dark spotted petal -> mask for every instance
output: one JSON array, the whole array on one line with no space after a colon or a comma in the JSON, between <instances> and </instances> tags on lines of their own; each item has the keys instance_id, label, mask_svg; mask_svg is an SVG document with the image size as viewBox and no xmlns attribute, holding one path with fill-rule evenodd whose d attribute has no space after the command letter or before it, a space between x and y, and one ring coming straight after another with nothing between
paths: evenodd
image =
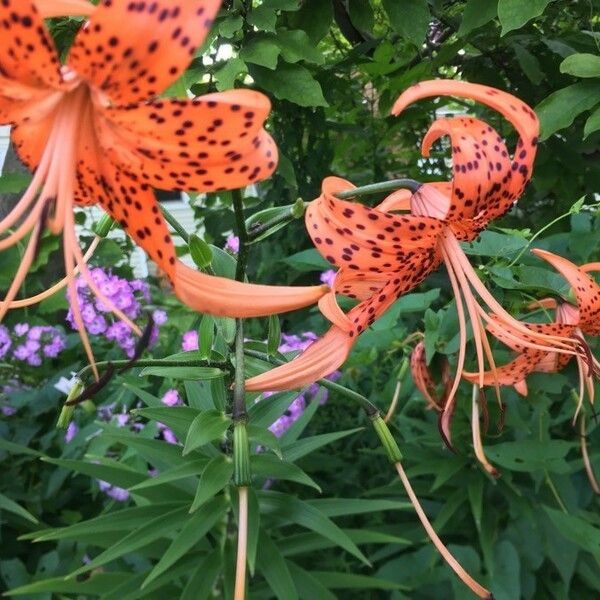
<instances>
[{"instance_id":1,"label":"dark spotted petal","mask_svg":"<svg viewBox=\"0 0 600 600\"><path fill-rule=\"evenodd\" d=\"M0 75L8 79L13 79L27 85L40 88L51 87L60 88L62 81L60 73L60 63L52 39L46 29L42 17L37 9L34 0L0 0ZM0 94L4 93L0 86Z\"/></svg>"},{"instance_id":2,"label":"dark spotted petal","mask_svg":"<svg viewBox=\"0 0 600 600\"><path fill-rule=\"evenodd\" d=\"M435 246L444 224L437 219L431 218L388 214L365 206L358 203L336 199L335 194L353 187L348 181L334 177L328 177L323 183L321 196L310 204L306 213L306 223L307 229L318 251L332 264L357 271L361 270L373 273L402 270L407 260L417 255L422 256Z\"/></svg>"},{"instance_id":3,"label":"dark spotted petal","mask_svg":"<svg viewBox=\"0 0 600 600\"><path fill-rule=\"evenodd\" d=\"M450 95L474 99L496 110L509 120L518 132L520 137L511 162L512 177L502 185L501 195L502 202L483 207L487 209L487 219L497 218L503 214L501 210L507 211L511 205L510 199L514 200L522 194L531 176L533 163L537 148L539 129L539 123L536 115L527 104L510 94L487 86L452 80L433 80L416 84L404 92L397 100L392 110L393 115L398 115L407 106L420 99L433 96ZM497 153L487 158L495 165L498 157ZM505 190L509 195L502 196Z\"/></svg>"},{"instance_id":4,"label":"dark spotted petal","mask_svg":"<svg viewBox=\"0 0 600 600\"><path fill-rule=\"evenodd\" d=\"M180 76L191 61L196 49L204 40L221 3L220 0L149 0L145 1L103 0L88 22L78 34L71 51L69 65L94 86L100 89L116 105L126 105L157 96Z\"/></svg>"},{"instance_id":5,"label":"dark spotted petal","mask_svg":"<svg viewBox=\"0 0 600 600\"><path fill-rule=\"evenodd\" d=\"M270 101L263 94L250 90L233 90L199 97L193 100L156 100L144 105L127 108L107 108L98 120L101 142L113 161L129 171L139 173L143 180L156 188L206 192L215 190L240 188L268 177L277 165L277 148L268 133L262 128L270 110Z\"/></svg>"}]
</instances>

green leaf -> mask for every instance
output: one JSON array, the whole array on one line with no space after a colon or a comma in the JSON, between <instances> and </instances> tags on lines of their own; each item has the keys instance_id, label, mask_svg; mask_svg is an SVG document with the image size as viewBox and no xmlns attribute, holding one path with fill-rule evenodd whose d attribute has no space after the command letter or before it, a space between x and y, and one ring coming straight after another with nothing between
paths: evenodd
<instances>
[{"instance_id":1,"label":"green leaf","mask_svg":"<svg viewBox=\"0 0 600 600\"><path fill-rule=\"evenodd\" d=\"M281 340L281 327L279 317L278 315L270 315L269 320L268 334L267 349L268 354L272 356L276 353L279 347Z\"/></svg>"},{"instance_id":2,"label":"green leaf","mask_svg":"<svg viewBox=\"0 0 600 600\"><path fill-rule=\"evenodd\" d=\"M272 424L278 417L282 415L294 399L298 396L297 392L292 391L290 392L280 392L261 399L250 407L248 411L249 415L249 422L258 427L266 428Z\"/></svg>"},{"instance_id":3,"label":"green leaf","mask_svg":"<svg viewBox=\"0 0 600 600\"><path fill-rule=\"evenodd\" d=\"M263 511L274 511L277 517L299 525L317 533L330 540L360 560L367 565L371 564L352 540L330 519L314 506L289 495L271 492L267 494L260 494L259 498Z\"/></svg>"},{"instance_id":4,"label":"green leaf","mask_svg":"<svg viewBox=\"0 0 600 600\"><path fill-rule=\"evenodd\" d=\"M354 515L391 510L403 510L412 508L411 502L405 501L401 501L381 499L340 498L339 498L326 498L308 501L310 504L329 517Z\"/></svg>"},{"instance_id":5,"label":"green leaf","mask_svg":"<svg viewBox=\"0 0 600 600\"><path fill-rule=\"evenodd\" d=\"M229 38L233 37L238 31L242 29L243 25L243 18L238 15L232 15L228 16L219 23L218 27L220 35L224 37Z\"/></svg>"},{"instance_id":6,"label":"green leaf","mask_svg":"<svg viewBox=\"0 0 600 600\"><path fill-rule=\"evenodd\" d=\"M201 355L205 358L210 357L215 335L215 323L213 315L204 314L201 320L199 332L199 350Z\"/></svg>"},{"instance_id":7,"label":"green leaf","mask_svg":"<svg viewBox=\"0 0 600 600\"><path fill-rule=\"evenodd\" d=\"M300 5L299 10L292 14L287 15L288 22L296 29L305 31L315 45L326 36L328 32L333 19L333 6L331 1L327 0L304 0Z\"/></svg>"},{"instance_id":8,"label":"green leaf","mask_svg":"<svg viewBox=\"0 0 600 600\"><path fill-rule=\"evenodd\" d=\"M248 69L246 63L239 57L228 58L225 64L214 72L214 77L216 81L216 86L218 91L225 91L234 88L235 82L239 76L248 74Z\"/></svg>"},{"instance_id":9,"label":"green leaf","mask_svg":"<svg viewBox=\"0 0 600 600\"><path fill-rule=\"evenodd\" d=\"M189 406L202 411L205 410L213 410L215 407L212 391L212 385L221 381L214 379L207 382L189 381L185 381L184 385L187 401Z\"/></svg>"},{"instance_id":10,"label":"green leaf","mask_svg":"<svg viewBox=\"0 0 600 600\"><path fill-rule=\"evenodd\" d=\"M584 138L586 138L593 133L600 129L600 105L591 115L587 120L584 127Z\"/></svg>"},{"instance_id":11,"label":"green leaf","mask_svg":"<svg viewBox=\"0 0 600 600\"><path fill-rule=\"evenodd\" d=\"M184 463L166 471L160 473L128 489L133 492L137 490L160 485L185 478L196 476L200 476L209 461L203 458Z\"/></svg>"},{"instance_id":12,"label":"green leaf","mask_svg":"<svg viewBox=\"0 0 600 600\"><path fill-rule=\"evenodd\" d=\"M323 64L325 59L322 53L313 43L305 31L301 30L296 30L278 29L276 39L281 51L281 55L286 62L291 63L295 63L302 60L319 65Z\"/></svg>"},{"instance_id":13,"label":"green leaf","mask_svg":"<svg viewBox=\"0 0 600 600\"><path fill-rule=\"evenodd\" d=\"M354 429L328 433L300 439L286 446L282 446L282 452L287 461L294 462L306 455L311 453L320 448L333 442L356 433L363 430L363 428L356 428Z\"/></svg>"},{"instance_id":14,"label":"green leaf","mask_svg":"<svg viewBox=\"0 0 600 600\"><path fill-rule=\"evenodd\" d=\"M168 407L167 406L149 408L135 409L131 411L132 413L164 424L173 430L177 436L181 439L185 437L189 427L192 422L201 412L194 408L183 406Z\"/></svg>"},{"instance_id":15,"label":"green leaf","mask_svg":"<svg viewBox=\"0 0 600 600\"><path fill-rule=\"evenodd\" d=\"M486 453L491 461L516 472L529 472L546 470L550 472L561 473L568 473L571 469L565 459L569 450L573 448L573 443L561 440L553 440L549 442L543 442L533 439L526 439L521 441L508 442L486 447Z\"/></svg>"},{"instance_id":16,"label":"green leaf","mask_svg":"<svg viewBox=\"0 0 600 600\"><path fill-rule=\"evenodd\" d=\"M354 590L363 589L398 590L404 589L406 590L411 588L394 582L381 579L371 576L349 573L328 572L318 571L311 571L312 575L325 586L330 589L350 589Z\"/></svg>"},{"instance_id":17,"label":"green leaf","mask_svg":"<svg viewBox=\"0 0 600 600\"><path fill-rule=\"evenodd\" d=\"M0 437L0 449L7 451L11 454L20 455L20 454L33 456L36 457L41 457L46 455L40 452L27 447L23 445L14 443Z\"/></svg>"},{"instance_id":18,"label":"green leaf","mask_svg":"<svg viewBox=\"0 0 600 600\"><path fill-rule=\"evenodd\" d=\"M462 20L459 28L457 32L458 36L463 37L472 31L486 24L497 16L497 0L467 0L464 10Z\"/></svg>"},{"instance_id":19,"label":"green leaf","mask_svg":"<svg viewBox=\"0 0 600 600\"><path fill-rule=\"evenodd\" d=\"M515 43L513 46L514 51L520 66L530 81L536 85L538 85L544 80L545 76L544 72L541 69L540 64L537 58L523 46L520 44Z\"/></svg>"},{"instance_id":20,"label":"green leaf","mask_svg":"<svg viewBox=\"0 0 600 600\"><path fill-rule=\"evenodd\" d=\"M423 44L430 23L431 17L427 0L382 0L382 4L387 14L394 29L404 37L419 47Z\"/></svg>"},{"instance_id":21,"label":"green leaf","mask_svg":"<svg viewBox=\"0 0 600 600\"><path fill-rule=\"evenodd\" d=\"M283 459L279 440L270 430L254 425L248 425L247 428L249 440L273 451L278 458Z\"/></svg>"},{"instance_id":22,"label":"green leaf","mask_svg":"<svg viewBox=\"0 0 600 600\"><path fill-rule=\"evenodd\" d=\"M233 462L228 458L220 454L209 462L202 473L192 505L189 512L193 512L223 489L231 480L233 473Z\"/></svg>"},{"instance_id":23,"label":"green leaf","mask_svg":"<svg viewBox=\"0 0 600 600\"><path fill-rule=\"evenodd\" d=\"M255 64L273 70L276 68L278 60L281 50L275 38L270 34L263 34L259 33L256 37L250 39L243 48L240 53L240 58L247 63Z\"/></svg>"},{"instance_id":24,"label":"green leaf","mask_svg":"<svg viewBox=\"0 0 600 600\"><path fill-rule=\"evenodd\" d=\"M564 59L560 66L560 72L583 78L596 77L600 77L600 56L587 53L576 53L578 54L573 54Z\"/></svg>"},{"instance_id":25,"label":"green leaf","mask_svg":"<svg viewBox=\"0 0 600 600\"><path fill-rule=\"evenodd\" d=\"M561 89L553 93L542 101L535 109L541 122L541 140L545 139L555 132L571 125L578 115L596 105L600 96L600 81L583 81Z\"/></svg>"},{"instance_id":26,"label":"green leaf","mask_svg":"<svg viewBox=\"0 0 600 600\"><path fill-rule=\"evenodd\" d=\"M184 456L193 450L215 440L223 440L226 432L231 423L231 419L221 412L216 410L205 411L196 416L189 428L185 442L183 453Z\"/></svg>"},{"instance_id":27,"label":"green leaf","mask_svg":"<svg viewBox=\"0 0 600 600\"><path fill-rule=\"evenodd\" d=\"M190 578L182 594L180 600L207 600L212 597L216 578L220 574L222 565L222 557L220 551L217 550L210 554L204 561L200 563L195 571Z\"/></svg>"},{"instance_id":28,"label":"green leaf","mask_svg":"<svg viewBox=\"0 0 600 600\"><path fill-rule=\"evenodd\" d=\"M375 22L374 12L369 0L349 0L348 4L349 12L349 16L352 23L358 30L366 32L372 32Z\"/></svg>"},{"instance_id":29,"label":"green leaf","mask_svg":"<svg viewBox=\"0 0 600 600\"><path fill-rule=\"evenodd\" d=\"M596 561L600 561L600 528L591 524L589 520L585 520L573 515L567 514L551 508L547 506L542 507L559 533L566 538L593 555Z\"/></svg>"},{"instance_id":30,"label":"green leaf","mask_svg":"<svg viewBox=\"0 0 600 600\"><path fill-rule=\"evenodd\" d=\"M277 598L288 600L294 600L298 599L298 594L286 562L281 552L265 531L261 529L259 540L260 548L261 549L257 556L257 565L258 569L263 575Z\"/></svg>"},{"instance_id":31,"label":"green leaf","mask_svg":"<svg viewBox=\"0 0 600 600\"><path fill-rule=\"evenodd\" d=\"M503 257L509 259L515 255L527 245L527 240L523 238L512 235L503 234L491 231L484 231L476 241L468 243L462 243L461 245L466 254L476 256Z\"/></svg>"},{"instance_id":32,"label":"green leaf","mask_svg":"<svg viewBox=\"0 0 600 600\"><path fill-rule=\"evenodd\" d=\"M493 592L495 600L509 600L522 597L521 590L521 562L519 554L512 543L507 540L502 540L496 546L494 552L494 579Z\"/></svg>"},{"instance_id":33,"label":"green leaf","mask_svg":"<svg viewBox=\"0 0 600 600\"><path fill-rule=\"evenodd\" d=\"M83 581L66 580L64 577L57 577L34 582L11 590L5 595L15 596L31 594L49 593L62 594L75 594L79 597L90 595L96 596L102 594L107 590L127 580L131 577L131 573L120 573L116 572L110 573L95 572L91 574L89 578Z\"/></svg>"},{"instance_id":34,"label":"green leaf","mask_svg":"<svg viewBox=\"0 0 600 600\"><path fill-rule=\"evenodd\" d=\"M124 383L123 386L132 392L149 407L164 407L161 401L161 399L153 395L142 389L128 383Z\"/></svg>"},{"instance_id":35,"label":"green leaf","mask_svg":"<svg viewBox=\"0 0 600 600\"><path fill-rule=\"evenodd\" d=\"M5 173L0 176L0 194L15 193L13 194L19 193L25 190L31 181L32 177L30 175L21 173Z\"/></svg>"},{"instance_id":36,"label":"green leaf","mask_svg":"<svg viewBox=\"0 0 600 600\"><path fill-rule=\"evenodd\" d=\"M84 565L70 574L68 578L73 578L80 574L97 568L127 554L129 554L151 542L160 538L167 537L171 534L173 530L178 529L186 521L187 511L185 507L183 508L178 508L149 521L137 529L126 535L109 548L102 552L88 563Z\"/></svg>"},{"instance_id":37,"label":"green leaf","mask_svg":"<svg viewBox=\"0 0 600 600\"><path fill-rule=\"evenodd\" d=\"M222 370L213 367L183 366L170 367L153 366L146 367L140 372L140 377L149 376L153 375L165 378L169 377L175 379L180 379L193 381L208 380L222 377L224 374Z\"/></svg>"},{"instance_id":38,"label":"green leaf","mask_svg":"<svg viewBox=\"0 0 600 600\"><path fill-rule=\"evenodd\" d=\"M530 20L542 14L549 3L555 0L498 0L498 17L502 26L502 36L511 31L520 28Z\"/></svg>"},{"instance_id":39,"label":"green leaf","mask_svg":"<svg viewBox=\"0 0 600 600\"><path fill-rule=\"evenodd\" d=\"M216 497L210 502L206 504L186 521L177 535L142 584L142 589L164 572L185 554L192 549L223 516L227 507L222 497Z\"/></svg>"},{"instance_id":40,"label":"green leaf","mask_svg":"<svg viewBox=\"0 0 600 600\"><path fill-rule=\"evenodd\" d=\"M195 234L191 234L188 243L190 254L195 264L201 269L208 267L211 264L213 255L211 247L202 239Z\"/></svg>"},{"instance_id":41,"label":"green leaf","mask_svg":"<svg viewBox=\"0 0 600 600\"><path fill-rule=\"evenodd\" d=\"M320 600L336 600L336 596L332 594L329 590L310 573L301 568L291 561L287 561L287 564L301 598L317 598ZM286 546L288 540L286 538Z\"/></svg>"},{"instance_id":42,"label":"green leaf","mask_svg":"<svg viewBox=\"0 0 600 600\"><path fill-rule=\"evenodd\" d=\"M38 519L18 504L3 494L0 494L0 511L3 510L7 511L22 517L31 522L37 524L39 523Z\"/></svg>"},{"instance_id":43,"label":"green leaf","mask_svg":"<svg viewBox=\"0 0 600 600\"><path fill-rule=\"evenodd\" d=\"M123 509L105 514L95 518L66 527L46 529L25 534L21 539L32 539L36 541L44 541L68 539L77 539L82 536L98 534L108 532L119 532L132 530L159 516L182 506L181 502L168 502L166 503L157 503L149 505Z\"/></svg>"},{"instance_id":44,"label":"green leaf","mask_svg":"<svg viewBox=\"0 0 600 600\"><path fill-rule=\"evenodd\" d=\"M255 571L260 531L260 506L256 494L252 488L248 488L248 522L247 545L247 557L248 565L251 576L254 576Z\"/></svg>"},{"instance_id":45,"label":"green leaf","mask_svg":"<svg viewBox=\"0 0 600 600\"><path fill-rule=\"evenodd\" d=\"M294 464L280 459L272 455L266 454L258 454L251 457L251 468L253 474L267 478L291 481L314 488L320 493L321 489L315 481L304 472L301 468Z\"/></svg>"},{"instance_id":46,"label":"green leaf","mask_svg":"<svg viewBox=\"0 0 600 600\"><path fill-rule=\"evenodd\" d=\"M281 63L275 72L258 66L251 69L251 74L259 86L272 93L280 100L287 100L300 106L308 107L321 106L328 106L319 83L305 67L297 64Z\"/></svg>"}]
</instances>

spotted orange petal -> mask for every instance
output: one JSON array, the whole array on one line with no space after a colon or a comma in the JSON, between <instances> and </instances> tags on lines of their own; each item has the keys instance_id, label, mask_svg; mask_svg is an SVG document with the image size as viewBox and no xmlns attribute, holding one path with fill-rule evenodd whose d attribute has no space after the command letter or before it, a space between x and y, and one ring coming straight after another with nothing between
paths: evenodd
<instances>
[{"instance_id":1,"label":"spotted orange petal","mask_svg":"<svg viewBox=\"0 0 600 600\"><path fill-rule=\"evenodd\" d=\"M123 0L103 0L88 22L78 34L71 50L68 64L80 75L104 93L115 105L126 105L154 97L164 90L180 76L193 58L195 51L205 38L221 3L220 0L183 0L175 3L170 0L158 0L142 2L130 2Z\"/></svg>"},{"instance_id":2,"label":"spotted orange petal","mask_svg":"<svg viewBox=\"0 0 600 600\"><path fill-rule=\"evenodd\" d=\"M500 214L509 210L514 200L509 191L508 186L512 176L511 163L504 142L493 128L478 119L462 118L441 119L433 123L423 141L423 156L429 156L431 146L440 136L449 135L451 143L453 167L452 198L446 218L449 221L467 218L482 217L491 214Z\"/></svg>"},{"instance_id":3,"label":"spotted orange petal","mask_svg":"<svg viewBox=\"0 0 600 600\"><path fill-rule=\"evenodd\" d=\"M452 95L476 100L496 110L512 123L520 137L511 164L512 177L502 184L499 201L495 192L493 201L491 201L485 207L488 212L488 219L500 217L510 207L509 198L516 199L521 195L531 176L533 163L537 148L539 129L539 122L536 115L528 105L511 94L486 86L462 81L448 80L433 80L416 84L401 94L393 106L392 113L397 116L405 107L422 98L443 95ZM494 165L502 157L502 146L498 144L499 151L495 151L495 144L492 144L492 152L488 152L488 161ZM509 194L503 199L504 191Z\"/></svg>"},{"instance_id":4,"label":"spotted orange petal","mask_svg":"<svg viewBox=\"0 0 600 600\"><path fill-rule=\"evenodd\" d=\"M600 335L600 287L593 278L575 264L562 257L541 249L535 249L531 252L551 264L569 283L573 289L577 300L580 320L579 325L583 332L590 335Z\"/></svg>"},{"instance_id":5,"label":"spotted orange petal","mask_svg":"<svg viewBox=\"0 0 600 600\"><path fill-rule=\"evenodd\" d=\"M531 350L527 350L517 356L514 360L507 364L496 368L495 372L487 371L484 373L483 384L486 386L494 386L496 382L500 385L516 385L537 369L538 365L544 358L547 353L541 351ZM479 384L480 380L480 374L463 371L463 378L468 381L474 384Z\"/></svg>"},{"instance_id":6,"label":"spotted orange petal","mask_svg":"<svg viewBox=\"0 0 600 600\"><path fill-rule=\"evenodd\" d=\"M100 137L106 152L114 162L126 170L138 172L144 181L157 188L207 192L217 190L241 188L267 177L274 171L277 161L277 149L271 137L262 127L269 114L270 102L266 96L251 90L232 90L227 92L205 95L192 100L162 99L134 107L105 109L97 122Z\"/></svg>"},{"instance_id":7,"label":"spotted orange petal","mask_svg":"<svg viewBox=\"0 0 600 600\"><path fill-rule=\"evenodd\" d=\"M0 47L0 75L9 79L13 79L29 86L41 88L49 87L60 88L62 83L59 60L53 41L46 28L34 1L30 0L1 0L0 5L0 36L2 40Z\"/></svg>"},{"instance_id":8,"label":"spotted orange petal","mask_svg":"<svg viewBox=\"0 0 600 600\"><path fill-rule=\"evenodd\" d=\"M352 184L340 178L328 177L323 182L321 196L309 205L305 217L307 229L318 251L332 264L357 271L360 270L376 272L401 270L407 258L414 255L416 251L430 252L442 230L443 224L436 219L430 218L388 214L357 203L336 199L335 194L353 188Z\"/></svg>"}]
</instances>

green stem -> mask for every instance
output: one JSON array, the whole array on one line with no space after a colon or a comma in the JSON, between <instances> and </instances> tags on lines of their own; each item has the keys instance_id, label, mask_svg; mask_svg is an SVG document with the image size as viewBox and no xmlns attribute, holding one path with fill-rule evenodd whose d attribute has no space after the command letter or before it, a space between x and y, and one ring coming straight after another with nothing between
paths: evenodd
<instances>
[{"instance_id":1,"label":"green stem","mask_svg":"<svg viewBox=\"0 0 600 600\"><path fill-rule=\"evenodd\" d=\"M135 367L150 367L154 366L169 367L213 367L227 369L231 366L226 362L203 360L180 360L158 359L142 359L135 362ZM131 360L116 360L114 361L105 361L97 362L96 367L100 369L111 365L118 368L128 365ZM77 378L82 380L90 374L92 370L91 366L87 365L77 373Z\"/></svg>"},{"instance_id":2,"label":"green stem","mask_svg":"<svg viewBox=\"0 0 600 600\"><path fill-rule=\"evenodd\" d=\"M245 396L244 353L244 324L243 319L236 319L236 326L235 349L235 370L233 396L233 404L232 417L234 422L243 421L247 419ZM245 225L242 190L232 190L233 207L236 225L236 230L239 240L239 249L235 277L237 281L244 281L245 277L248 257L248 233Z\"/></svg>"},{"instance_id":3,"label":"green stem","mask_svg":"<svg viewBox=\"0 0 600 600\"><path fill-rule=\"evenodd\" d=\"M370 195L380 193L394 191L398 189L406 188L410 190L414 193L420 188L422 184L412 179L403 178L382 182L381 182L355 188L336 194L336 197L340 199L346 199L358 196Z\"/></svg>"},{"instance_id":4,"label":"green stem","mask_svg":"<svg viewBox=\"0 0 600 600\"><path fill-rule=\"evenodd\" d=\"M377 407L365 397L360 394L341 385L326 379L320 379L316 382L322 386L347 398L360 404L370 418L374 418L379 415L379 411ZM248 356L254 357L274 365L280 366L288 363L258 351L247 349L243 352Z\"/></svg>"},{"instance_id":5,"label":"green stem","mask_svg":"<svg viewBox=\"0 0 600 600\"><path fill-rule=\"evenodd\" d=\"M160 207L164 217L167 222L186 243L189 243L189 235L184 228L166 208L162 204Z\"/></svg>"}]
</instances>

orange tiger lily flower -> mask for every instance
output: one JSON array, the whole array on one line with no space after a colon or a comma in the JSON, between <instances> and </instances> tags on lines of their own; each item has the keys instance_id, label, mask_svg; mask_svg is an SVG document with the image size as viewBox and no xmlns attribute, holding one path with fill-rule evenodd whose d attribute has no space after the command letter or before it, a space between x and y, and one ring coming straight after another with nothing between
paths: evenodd
<instances>
[{"instance_id":1,"label":"orange tiger lily flower","mask_svg":"<svg viewBox=\"0 0 600 600\"><path fill-rule=\"evenodd\" d=\"M233 90L190 99L161 99L156 97L183 73L198 46L202 43L221 4L220 0L186 0L179 2L131 2L104 0L93 11L78 1L6 0L0 2L0 124L12 125L11 137L19 157L34 173L32 183L9 215L0 221L0 251L31 235L16 276L0 306L0 320L12 304L35 256L40 235L46 226L55 234L63 232L67 286L82 341L92 365L93 358L76 299L74 276L76 267L101 300L132 327L136 327L102 295L91 278L75 236L73 207L99 203L169 276L176 294L193 309L208 313L238 317L265 315L290 310L316 302L327 287L282 288L246 284L197 272L177 261L173 244L152 188L206 192L243 187L270 176L278 162L276 145L263 127L271 106L264 95L250 90ZM55 16L65 10L92 14L77 35L65 66L61 64L41 16Z\"/></svg>"},{"instance_id":2,"label":"orange tiger lily flower","mask_svg":"<svg viewBox=\"0 0 600 600\"><path fill-rule=\"evenodd\" d=\"M591 403L594 399L594 385L593 376L600 374L600 365L587 347L584 335L597 336L600 332L600 287L586 272L595 269L593 264L579 267L566 259L544 250L536 249L532 252L552 265L571 284L578 306L548 298L532 304L530 308L539 307L555 310L555 323L525 324L529 329L545 333L571 337L584 349L584 353L576 355L579 374L579 398L574 420L580 412L586 389ZM572 358L572 354L554 350L550 352L525 347L502 335L502 331L496 330L496 323L493 319L488 326L489 331L518 355L512 362L484 373L484 385L512 385L521 395L527 395L526 377L533 372L555 373L563 369ZM474 383L479 380L479 374L464 372L462 377Z\"/></svg>"},{"instance_id":3,"label":"orange tiger lily flower","mask_svg":"<svg viewBox=\"0 0 600 600\"><path fill-rule=\"evenodd\" d=\"M456 300L460 327L460 346L457 371L440 420L441 431L450 446L450 421L464 363L467 337L467 315L472 324L482 387L485 355L493 370L493 358L482 321L489 322L493 319L477 300L495 314L495 323L506 337L529 348L546 350L552 345L575 355L578 342L567 337L532 331L508 314L485 288L459 245L459 240L473 241L490 221L506 213L522 193L530 178L537 145L538 121L533 110L512 95L485 86L463 82L442 80L419 83L405 91L394 105L393 113L397 115L409 104L423 97L446 94L476 99L497 110L514 125L520 137L512 160L503 141L491 127L476 118L462 117L436 120L424 138L423 153L426 157L433 142L443 135L449 135L452 149L453 182L425 184L413 193L403 190L394 193L375 209L336 198L336 194L353 189L350 183L334 177L324 180L322 195L309 206L306 215L307 228L319 252L334 265L340 267L331 293L320 301L321 310L334 324L327 334L289 364L250 379L247 384L249 390L284 389L302 386L339 367L347 356L357 336L377 318L401 295L411 290L444 261ZM346 315L336 306L335 292L363 300ZM411 210L409 215L397 215L391 211Z\"/></svg>"}]
</instances>

